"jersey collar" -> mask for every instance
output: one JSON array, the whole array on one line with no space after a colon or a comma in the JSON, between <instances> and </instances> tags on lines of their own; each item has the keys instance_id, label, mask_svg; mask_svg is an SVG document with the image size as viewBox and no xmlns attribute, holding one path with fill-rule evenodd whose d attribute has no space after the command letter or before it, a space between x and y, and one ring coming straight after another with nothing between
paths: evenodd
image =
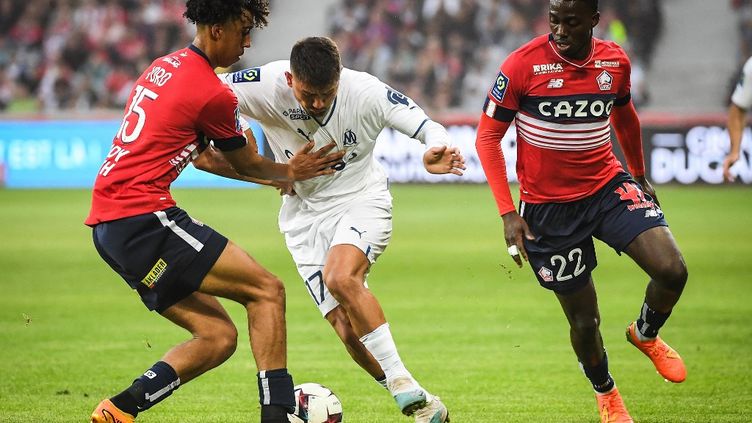
<instances>
[{"instance_id":1,"label":"jersey collar","mask_svg":"<svg viewBox=\"0 0 752 423\"><path fill-rule=\"evenodd\" d=\"M324 127L331 119L333 115L337 102L338 97L335 97L335 98L330 108L329 112L323 121L320 121L315 117L311 115L311 118L319 124L319 126Z\"/></svg>"},{"instance_id":2,"label":"jersey collar","mask_svg":"<svg viewBox=\"0 0 752 423\"><path fill-rule=\"evenodd\" d=\"M199 48L192 44L191 43L188 47L188 49L190 49L192 51L205 59L210 66L211 64L208 57L209 56L206 56L204 52L199 49Z\"/></svg>"},{"instance_id":3,"label":"jersey collar","mask_svg":"<svg viewBox=\"0 0 752 423\"><path fill-rule=\"evenodd\" d=\"M553 41L553 34L549 34L548 43L553 52L562 60L569 64L579 68L586 66L592 59L594 55L595 47L595 41L594 37L591 37L591 50L588 56L584 59L580 61L576 61L565 57L560 54Z\"/></svg>"}]
</instances>

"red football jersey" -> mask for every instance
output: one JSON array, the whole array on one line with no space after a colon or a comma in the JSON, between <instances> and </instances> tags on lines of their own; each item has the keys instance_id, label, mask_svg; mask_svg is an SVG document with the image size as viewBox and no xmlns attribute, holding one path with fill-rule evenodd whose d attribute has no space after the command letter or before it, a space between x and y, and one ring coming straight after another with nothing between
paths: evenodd
<instances>
[{"instance_id":1,"label":"red football jersey","mask_svg":"<svg viewBox=\"0 0 752 423\"><path fill-rule=\"evenodd\" d=\"M171 184L190 161L200 153L199 133L212 140L222 150L222 142L240 147L242 135L236 98L229 88L219 80L204 53L192 45L187 48L156 59L136 82L126 105L125 115L108 154L98 173L94 186L91 211L84 224L92 226L98 223L166 209L176 204L169 191Z\"/></svg>"},{"instance_id":2,"label":"red football jersey","mask_svg":"<svg viewBox=\"0 0 752 423\"><path fill-rule=\"evenodd\" d=\"M508 122L514 120L517 133L517 175L520 182L521 200L532 203L573 201L591 195L623 169L612 150L610 118L612 107L626 105L630 100L630 77L631 65L624 51L615 43L593 38L590 57L578 62L560 55L549 34L537 37L511 54L502 65L496 80L489 93L483 112L489 117Z\"/></svg>"}]
</instances>

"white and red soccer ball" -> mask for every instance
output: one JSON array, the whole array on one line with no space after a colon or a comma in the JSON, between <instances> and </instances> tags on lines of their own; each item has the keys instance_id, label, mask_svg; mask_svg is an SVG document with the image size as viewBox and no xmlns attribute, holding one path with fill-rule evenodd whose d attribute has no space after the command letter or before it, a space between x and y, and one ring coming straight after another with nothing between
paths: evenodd
<instances>
[{"instance_id":1,"label":"white and red soccer ball","mask_svg":"<svg viewBox=\"0 0 752 423\"><path fill-rule=\"evenodd\" d=\"M339 423L343 421L343 409L340 401L332 391L324 386L317 383L304 383L299 385L295 386L295 395L296 405L294 413L288 415L290 423Z\"/></svg>"}]
</instances>

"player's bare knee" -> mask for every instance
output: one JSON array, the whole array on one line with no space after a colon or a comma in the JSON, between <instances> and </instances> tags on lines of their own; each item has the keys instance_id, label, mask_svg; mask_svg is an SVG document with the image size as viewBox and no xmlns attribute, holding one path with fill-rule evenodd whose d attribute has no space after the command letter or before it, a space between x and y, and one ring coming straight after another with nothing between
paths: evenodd
<instances>
[{"instance_id":1,"label":"player's bare knee","mask_svg":"<svg viewBox=\"0 0 752 423\"><path fill-rule=\"evenodd\" d=\"M599 330L600 322L600 318L597 316L579 316L572 319L571 325L571 329L579 335L582 336L591 336L597 334Z\"/></svg>"},{"instance_id":2,"label":"player's bare knee","mask_svg":"<svg viewBox=\"0 0 752 423\"><path fill-rule=\"evenodd\" d=\"M349 298L350 298L363 286L361 281L359 281L352 275L347 272L343 272L334 270L336 271L326 272L324 274L324 280L329 291L336 300L343 304L347 303Z\"/></svg>"},{"instance_id":3,"label":"player's bare knee","mask_svg":"<svg viewBox=\"0 0 752 423\"><path fill-rule=\"evenodd\" d=\"M284 307L286 294L283 282L274 275L269 274L263 277L259 282L256 287L249 292L247 304L251 302L256 302L277 303Z\"/></svg>"},{"instance_id":4,"label":"player's bare knee","mask_svg":"<svg viewBox=\"0 0 752 423\"><path fill-rule=\"evenodd\" d=\"M195 330L193 334L195 338L204 342L208 351L210 351L211 360L216 364L223 362L233 354L237 347L237 343L238 333L236 328L232 322L228 321L223 321L210 324L206 324Z\"/></svg>"},{"instance_id":5,"label":"player's bare knee","mask_svg":"<svg viewBox=\"0 0 752 423\"><path fill-rule=\"evenodd\" d=\"M215 347L215 354L217 355L217 359L223 362L235 353L237 346L238 331L233 325L229 325L227 326L223 326L212 338L212 342Z\"/></svg>"},{"instance_id":6,"label":"player's bare knee","mask_svg":"<svg viewBox=\"0 0 752 423\"><path fill-rule=\"evenodd\" d=\"M663 262L653 275L653 279L666 289L673 291L682 291L688 279L688 270L686 264L682 258Z\"/></svg>"}]
</instances>

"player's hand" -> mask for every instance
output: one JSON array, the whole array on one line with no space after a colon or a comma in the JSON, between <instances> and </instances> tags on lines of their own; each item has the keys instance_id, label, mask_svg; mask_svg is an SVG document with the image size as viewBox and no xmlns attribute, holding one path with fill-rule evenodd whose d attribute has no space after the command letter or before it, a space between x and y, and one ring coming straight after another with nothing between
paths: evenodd
<instances>
[{"instance_id":1,"label":"player's hand","mask_svg":"<svg viewBox=\"0 0 752 423\"><path fill-rule=\"evenodd\" d=\"M656 204L660 207L660 204L655 190L652 186L647 180L644 175L635 177L635 181L639 183L645 193L649 194L653 199Z\"/></svg>"},{"instance_id":2,"label":"player's hand","mask_svg":"<svg viewBox=\"0 0 752 423\"><path fill-rule=\"evenodd\" d=\"M268 184L278 190L280 196L285 195L289 195L291 196L296 195L292 181L277 180L273 180Z\"/></svg>"},{"instance_id":3,"label":"player's hand","mask_svg":"<svg viewBox=\"0 0 752 423\"><path fill-rule=\"evenodd\" d=\"M516 211L505 213L502 217L504 228L505 239L509 254L520 268L523 264L522 260L528 261L527 253L524 246L523 237L531 241L535 239L527 224Z\"/></svg>"},{"instance_id":4,"label":"player's hand","mask_svg":"<svg viewBox=\"0 0 752 423\"><path fill-rule=\"evenodd\" d=\"M739 153L729 153L725 158L723 164L723 171L724 181L731 182L735 182L736 176L731 173L731 167L738 161L739 157Z\"/></svg>"},{"instance_id":5,"label":"player's hand","mask_svg":"<svg viewBox=\"0 0 752 423\"><path fill-rule=\"evenodd\" d=\"M328 153L337 145L333 142L328 144L317 150L312 152L314 145L314 141L309 141L296 153L291 157L288 163L290 167L291 175L290 180L297 181L308 179L319 176L331 174L336 171L331 167L339 162L345 154L345 150L332 153Z\"/></svg>"},{"instance_id":6,"label":"player's hand","mask_svg":"<svg viewBox=\"0 0 752 423\"><path fill-rule=\"evenodd\" d=\"M439 146L441 147L430 147L424 154L423 159L424 167L429 173L436 174L444 174L451 173L459 176L464 175L462 171L466 169L464 157L460 153L459 149L455 147Z\"/></svg>"}]
</instances>

